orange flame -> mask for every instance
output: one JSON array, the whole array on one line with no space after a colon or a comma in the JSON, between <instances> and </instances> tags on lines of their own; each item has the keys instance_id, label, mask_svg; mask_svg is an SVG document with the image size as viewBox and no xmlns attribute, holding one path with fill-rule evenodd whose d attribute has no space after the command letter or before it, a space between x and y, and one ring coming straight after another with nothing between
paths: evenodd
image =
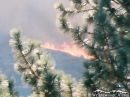
<instances>
[{"instance_id":1,"label":"orange flame","mask_svg":"<svg viewBox=\"0 0 130 97\"><path fill-rule=\"evenodd\" d=\"M42 45L40 46L48 49L50 49L55 50L67 53L74 56L79 57L83 56L85 59L94 59L94 56L92 56L88 55L86 51L84 49L80 48L79 49L76 45L75 46L72 42L71 45L68 45L68 44L64 42L60 47L60 48L55 47L55 45L49 42L46 42Z\"/></svg>"}]
</instances>

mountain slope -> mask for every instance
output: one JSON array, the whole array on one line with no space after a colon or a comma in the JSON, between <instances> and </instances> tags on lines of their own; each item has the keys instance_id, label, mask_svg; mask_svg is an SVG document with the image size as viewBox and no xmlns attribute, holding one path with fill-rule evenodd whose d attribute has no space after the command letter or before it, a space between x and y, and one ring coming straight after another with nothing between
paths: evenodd
<instances>
[{"instance_id":1,"label":"mountain slope","mask_svg":"<svg viewBox=\"0 0 130 97\"><path fill-rule=\"evenodd\" d=\"M47 49L48 53L50 53L54 60L55 60L56 64L56 69L61 70L62 70L67 74L73 75L71 76L75 78L78 80L82 77L82 75L85 70L85 68L83 66L83 61L84 61L86 60L82 57L76 57L66 53L58 51L54 51L54 50Z\"/></svg>"}]
</instances>

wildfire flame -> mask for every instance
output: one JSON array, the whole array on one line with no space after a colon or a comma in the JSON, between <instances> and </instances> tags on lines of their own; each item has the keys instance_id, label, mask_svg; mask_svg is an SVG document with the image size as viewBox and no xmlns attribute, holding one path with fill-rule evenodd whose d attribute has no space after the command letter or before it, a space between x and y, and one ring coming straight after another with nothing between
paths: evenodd
<instances>
[{"instance_id":1,"label":"wildfire flame","mask_svg":"<svg viewBox=\"0 0 130 97\"><path fill-rule=\"evenodd\" d=\"M55 45L49 42L46 42L42 45L40 46L45 48L54 50L64 52L77 57L81 57L82 56L86 59L94 59L94 56L92 56L88 55L86 51L84 49L78 48L75 44L71 43L69 46L68 44L64 42L59 48L55 47Z\"/></svg>"}]
</instances>

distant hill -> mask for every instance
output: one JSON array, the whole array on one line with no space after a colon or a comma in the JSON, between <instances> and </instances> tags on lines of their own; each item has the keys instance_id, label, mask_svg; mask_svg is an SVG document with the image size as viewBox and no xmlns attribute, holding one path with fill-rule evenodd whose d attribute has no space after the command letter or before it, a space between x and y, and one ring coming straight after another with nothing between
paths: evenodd
<instances>
[{"instance_id":1,"label":"distant hill","mask_svg":"<svg viewBox=\"0 0 130 97\"><path fill-rule=\"evenodd\" d=\"M76 57L66 53L58 51L54 51L54 50L47 49L48 53L50 53L53 59L55 60L56 64L56 69L58 70L62 70L67 74L73 75L71 76L74 77L78 80L77 81L81 78L83 73L85 70L84 66L83 68L83 62L86 60L82 57Z\"/></svg>"},{"instance_id":2,"label":"distant hill","mask_svg":"<svg viewBox=\"0 0 130 97\"><path fill-rule=\"evenodd\" d=\"M14 76L16 80L16 87L22 96L26 97L28 97L26 96L30 94L31 89L32 88L28 87L22 85L21 76L17 74L14 70L14 66L13 66L15 62L14 58L13 57L13 53L11 51L11 47L9 45L9 41L10 37L4 34L1 34L0 32L0 69L2 69L2 72L8 77ZM47 52L50 53L54 60L55 60L56 64L56 69L59 70L63 70L65 73L70 74L78 80L80 79L84 70L83 64L82 64L84 60L83 57L78 58L66 53L52 50L47 49Z\"/></svg>"}]
</instances>

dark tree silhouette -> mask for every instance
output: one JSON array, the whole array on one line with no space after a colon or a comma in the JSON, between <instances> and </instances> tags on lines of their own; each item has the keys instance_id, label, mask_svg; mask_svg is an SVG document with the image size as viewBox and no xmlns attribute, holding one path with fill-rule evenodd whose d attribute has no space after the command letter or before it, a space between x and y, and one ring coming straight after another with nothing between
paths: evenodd
<instances>
[{"instance_id":1,"label":"dark tree silhouette","mask_svg":"<svg viewBox=\"0 0 130 97\"><path fill-rule=\"evenodd\" d=\"M72 5L70 9L65 8L62 3L58 4L56 4L55 8L59 10L60 14L58 18L58 25L60 30L65 33L72 35L73 39L74 39L76 44L80 47L84 47L88 53L90 55L94 56L94 58L86 61L84 64L86 71L83 76L83 83L84 85L90 93L98 89L105 90L103 91L120 90L125 91L130 93L130 0L70 0L71 4ZM77 23L74 22L76 22L76 18L74 17L78 15L78 14L84 18L84 22L81 26L81 17L79 17Z\"/></svg>"}]
</instances>

